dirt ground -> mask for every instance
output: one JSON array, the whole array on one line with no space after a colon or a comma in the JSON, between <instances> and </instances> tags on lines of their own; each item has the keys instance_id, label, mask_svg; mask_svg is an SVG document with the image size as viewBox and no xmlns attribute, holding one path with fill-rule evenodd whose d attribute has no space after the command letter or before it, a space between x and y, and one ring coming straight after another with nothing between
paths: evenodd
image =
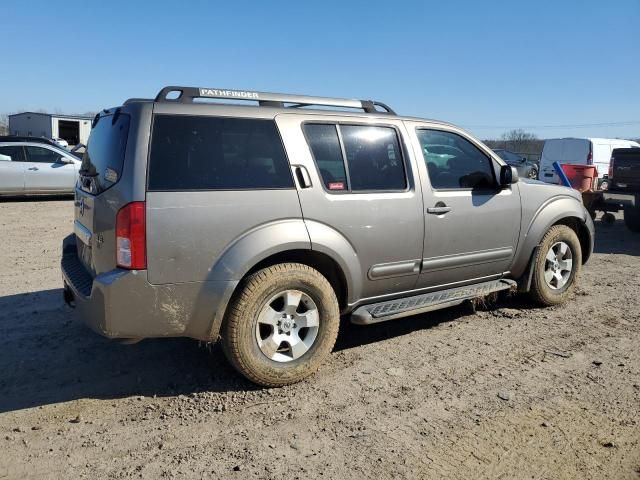
<instances>
[{"instance_id":1,"label":"dirt ground","mask_svg":"<svg viewBox=\"0 0 640 480\"><path fill-rule=\"evenodd\" d=\"M597 222L596 254L582 272L578 293L565 307L537 309L520 297L506 298L475 313L466 306L364 328L343 322L336 349L317 375L300 384L280 389L259 389L238 376L226 363L218 347L207 348L187 339L151 340L128 346L110 342L89 331L62 301L59 261L61 240L72 228L72 201L0 202L0 478L222 478L291 479L432 478L639 479L640 471L640 236L629 233L619 219L612 227Z\"/></svg>"}]
</instances>

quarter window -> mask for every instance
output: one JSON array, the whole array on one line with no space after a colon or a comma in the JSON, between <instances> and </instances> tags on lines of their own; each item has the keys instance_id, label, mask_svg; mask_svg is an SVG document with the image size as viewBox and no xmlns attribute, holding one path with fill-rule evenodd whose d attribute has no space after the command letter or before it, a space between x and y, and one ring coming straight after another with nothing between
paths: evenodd
<instances>
[{"instance_id":1,"label":"quarter window","mask_svg":"<svg viewBox=\"0 0 640 480\"><path fill-rule=\"evenodd\" d=\"M228 190L293 188L293 179L280 137L272 120L211 117L157 115L154 121L149 170L149 190Z\"/></svg>"},{"instance_id":2,"label":"quarter window","mask_svg":"<svg viewBox=\"0 0 640 480\"><path fill-rule=\"evenodd\" d=\"M396 130L390 127L351 125L319 124L306 124L303 129L325 186L330 191L399 191L406 189L407 183L402 154Z\"/></svg>"},{"instance_id":3,"label":"quarter window","mask_svg":"<svg viewBox=\"0 0 640 480\"><path fill-rule=\"evenodd\" d=\"M490 189L495 187L495 179L491 159L483 153L473 144L459 135L449 132L434 130L418 129L417 134L427 168L432 187L436 189Z\"/></svg>"}]
</instances>

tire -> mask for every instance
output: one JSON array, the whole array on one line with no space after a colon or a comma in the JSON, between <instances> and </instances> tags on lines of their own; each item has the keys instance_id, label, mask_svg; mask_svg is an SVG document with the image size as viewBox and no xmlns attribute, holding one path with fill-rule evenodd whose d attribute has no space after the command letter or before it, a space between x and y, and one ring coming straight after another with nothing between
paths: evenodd
<instances>
[{"instance_id":1,"label":"tire","mask_svg":"<svg viewBox=\"0 0 640 480\"><path fill-rule=\"evenodd\" d=\"M640 232L640 206L634 207L625 207L624 212L624 221L626 226L630 231L635 232Z\"/></svg>"},{"instance_id":2,"label":"tire","mask_svg":"<svg viewBox=\"0 0 640 480\"><path fill-rule=\"evenodd\" d=\"M614 224L616 220L615 215L609 212L605 212L600 221L609 226L610 226Z\"/></svg>"},{"instance_id":3,"label":"tire","mask_svg":"<svg viewBox=\"0 0 640 480\"><path fill-rule=\"evenodd\" d=\"M581 268L582 260L582 254L579 240L575 232L570 228L564 225L557 225L550 228L543 238L534 260L534 270L531 287L529 294L534 301L544 306L558 305L566 302L572 293ZM570 251L570 255L564 254L564 260L556 261L554 265L559 266L557 276L553 273L554 262L550 261L548 257L553 257L552 251L561 252L562 244L566 245ZM565 271L566 261L569 257L571 261L571 271ZM553 277L549 283L549 276Z\"/></svg>"},{"instance_id":4,"label":"tire","mask_svg":"<svg viewBox=\"0 0 640 480\"><path fill-rule=\"evenodd\" d=\"M222 346L226 357L234 368L252 382L267 387L278 387L298 382L314 373L332 350L337 337L340 319L339 307L335 292L327 279L316 270L303 264L293 263L282 263L260 270L244 280L238 293L234 295L225 317L222 333ZM308 323L310 327L300 327Z\"/></svg>"},{"instance_id":5,"label":"tire","mask_svg":"<svg viewBox=\"0 0 640 480\"><path fill-rule=\"evenodd\" d=\"M535 169L531 169L528 174L528 178L533 179L537 179L538 177L538 171L534 168Z\"/></svg>"}]
</instances>

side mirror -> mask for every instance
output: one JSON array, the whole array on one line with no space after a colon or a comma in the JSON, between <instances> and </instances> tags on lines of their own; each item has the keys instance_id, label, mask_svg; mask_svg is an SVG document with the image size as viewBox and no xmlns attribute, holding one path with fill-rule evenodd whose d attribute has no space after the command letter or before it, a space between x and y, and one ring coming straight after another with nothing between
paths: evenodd
<instances>
[{"instance_id":1,"label":"side mirror","mask_svg":"<svg viewBox=\"0 0 640 480\"><path fill-rule=\"evenodd\" d=\"M500 187L504 188L510 185L518 182L519 178L518 173L516 168L509 165L503 165L500 170Z\"/></svg>"}]
</instances>

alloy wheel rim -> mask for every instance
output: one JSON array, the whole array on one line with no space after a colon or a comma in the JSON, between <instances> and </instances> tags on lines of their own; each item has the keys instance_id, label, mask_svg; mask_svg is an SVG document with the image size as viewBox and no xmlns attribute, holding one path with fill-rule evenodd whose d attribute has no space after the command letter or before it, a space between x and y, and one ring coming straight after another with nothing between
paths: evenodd
<instances>
[{"instance_id":1,"label":"alloy wheel rim","mask_svg":"<svg viewBox=\"0 0 640 480\"><path fill-rule=\"evenodd\" d=\"M280 292L272 296L261 308L255 326L255 335L258 347L265 356L271 360L282 363L293 361L303 356L313 345L317 337L319 326L319 312L316 304L310 296L301 291L292 289Z\"/></svg>"},{"instance_id":2,"label":"alloy wheel rim","mask_svg":"<svg viewBox=\"0 0 640 480\"><path fill-rule=\"evenodd\" d=\"M553 244L547 253L545 259L544 277L546 283L551 289L556 290L560 289L567 285L573 269L573 254L571 249L567 243L561 241Z\"/></svg>"}]
</instances>

